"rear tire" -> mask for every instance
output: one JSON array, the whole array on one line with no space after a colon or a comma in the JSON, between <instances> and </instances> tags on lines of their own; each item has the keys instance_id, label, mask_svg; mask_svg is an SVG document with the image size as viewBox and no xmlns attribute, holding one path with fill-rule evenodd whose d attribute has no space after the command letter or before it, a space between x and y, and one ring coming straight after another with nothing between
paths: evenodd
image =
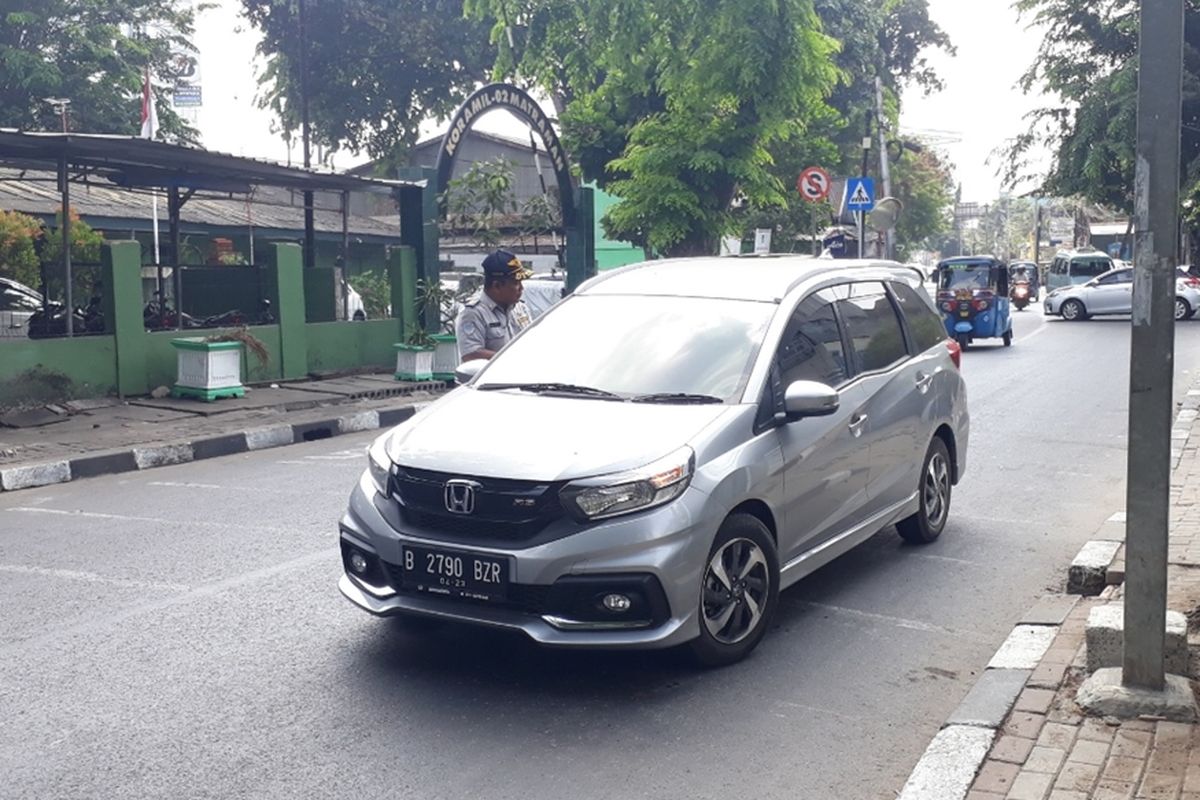
<instances>
[{"instance_id":1,"label":"rear tire","mask_svg":"<svg viewBox=\"0 0 1200 800\"><path fill-rule=\"evenodd\" d=\"M692 657L703 667L718 667L735 663L746 657L760 642L772 620L778 599L779 567L776 549L768 529L758 518L748 514L733 514L722 523L706 561L697 600L699 636L688 644Z\"/></svg>"},{"instance_id":2,"label":"rear tire","mask_svg":"<svg viewBox=\"0 0 1200 800\"><path fill-rule=\"evenodd\" d=\"M944 529L950 511L952 487L950 458L947 446L940 437L935 436L930 445L922 465L918 489L919 509L916 513L896 524L898 533L905 541L915 544L931 543L939 537Z\"/></svg>"},{"instance_id":3,"label":"rear tire","mask_svg":"<svg viewBox=\"0 0 1200 800\"><path fill-rule=\"evenodd\" d=\"M1011 328L1003 334L1003 343L1005 347L1011 347L1013 339Z\"/></svg>"},{"instance_id":4,"label":"rear tire","mask_svg":"<svg viewBox=\"0 0 1200 800\"><path fill-rule=\"evenodd\" d=\"M1186 300L1181 297L1176 297L1174 303L1174 317L1175 321L1180 321L1190 318L1194 312Z\"/></svg>"},{"instance_id":5,"label":"rear tire","mask_svg":"<svg viewBox=\"0 0 1200 800\"><path fill-rule=\"evenodd\" d=\"M1064 302L1060 310L1060 314L1063 319L1069 321L1081 321L1087 319L1086 309L1079 300L1071 299Z\"/></svg>"}]
</instances>

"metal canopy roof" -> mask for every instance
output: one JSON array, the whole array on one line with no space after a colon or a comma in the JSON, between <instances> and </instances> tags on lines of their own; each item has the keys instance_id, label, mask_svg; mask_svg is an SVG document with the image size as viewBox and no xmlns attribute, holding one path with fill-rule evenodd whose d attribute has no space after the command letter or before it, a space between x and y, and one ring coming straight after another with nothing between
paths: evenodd
<instances>
[{"instance_id":1,"label":"metal canopy roof","mask_svg":"<svg viewBox=\"0 0 1200 800\"><path fill-rule=\"evenodd\" d=\"M54 168L63 158L72 167L86 169L103 175L119 185L144 188L174 188L228 192L248 192L253 185L268 185L304 190L349 191L389 194L398 187L422 185L418 182L375 179L357 175L305 169L132 136L21 131L0 127L0 164L21 168Z\"/></svg>"}]
</instances>

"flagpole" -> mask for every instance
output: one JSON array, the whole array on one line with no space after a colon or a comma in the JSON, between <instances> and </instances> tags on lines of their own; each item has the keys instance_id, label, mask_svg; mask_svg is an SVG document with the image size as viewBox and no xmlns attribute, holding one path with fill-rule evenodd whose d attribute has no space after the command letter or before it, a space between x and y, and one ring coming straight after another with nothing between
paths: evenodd
<instances>
[{"instance_id":1,"label":"flagpole","mask_svg":"<svg viewBox=\"0 0 1200 800\"><path fill-rule=\"evenodd\" d=\"M159 265L160 261L159 228L158 203L158 193L156 188L152 192L153 201L152 206L153 248L154 265Z\"/></svg>"}]
</instances>

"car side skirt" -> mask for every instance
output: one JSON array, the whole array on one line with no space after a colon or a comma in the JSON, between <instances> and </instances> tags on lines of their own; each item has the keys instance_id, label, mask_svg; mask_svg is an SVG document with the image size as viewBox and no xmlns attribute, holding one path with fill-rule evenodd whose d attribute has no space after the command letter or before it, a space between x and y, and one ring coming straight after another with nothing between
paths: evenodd
<instances>
[{"instance_id":1,"label":"car side skirt","mask_svg":"<svg viewBox=\"0 0 1200 800\"><path fill-rule=\"evenodd\" d=\"M867 540L880 530L919 511L919 495L915 492L906 499L882 510L856 526L821 543L816 547L796 557L781 568L781 590L788 587Z\"/></svg>"}]
</instances>

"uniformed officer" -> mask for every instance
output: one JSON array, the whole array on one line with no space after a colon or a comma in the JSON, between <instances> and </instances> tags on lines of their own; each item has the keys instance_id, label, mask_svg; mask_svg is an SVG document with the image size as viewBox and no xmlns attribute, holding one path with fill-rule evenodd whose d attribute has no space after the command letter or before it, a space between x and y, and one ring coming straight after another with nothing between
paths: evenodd
<instances>
[{"instance_id":1,"label":"uniformed officer","mask_svg":"<svg viewBox=\"0 0 1200 800\"><path fill-rule=\"evenodd\" d=\"M456 335L460 360L489 359L531 321L530 313L521 299L523 290L522 281L532 275L532 271L526 268L514 254L503 250L497 250L483 260L484 288L464 304L456 319Z\"/></svg>"}]
</instances>

